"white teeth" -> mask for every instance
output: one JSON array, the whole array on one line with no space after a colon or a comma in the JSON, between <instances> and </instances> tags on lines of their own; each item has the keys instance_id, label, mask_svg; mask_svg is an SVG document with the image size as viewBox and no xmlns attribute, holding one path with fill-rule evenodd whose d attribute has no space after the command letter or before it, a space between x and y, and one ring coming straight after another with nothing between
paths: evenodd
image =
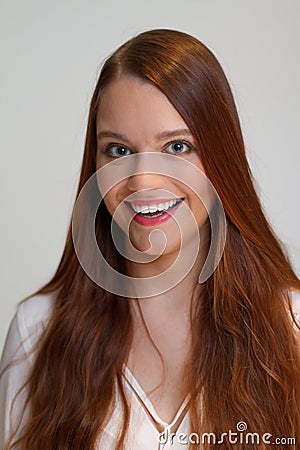
<instances>
[{"instance_id":1,"label":"white teeth","mask_svg":"<svg viewBox=\"0 0 300 450\"><path fill-rule=\"evenodd\" d=\"M132 207L135 212L144 214L155 213L156 211L160 211L167 210L171 207L175 205L179 200L180 199L174 200L176 199L163 203L149 205L145 205L139 206L131 204Z\"/></svg>"},{"instance_id":2,"label":"white teeth","mask_svg":"<svg viewBox=\"0 0 300 450\"><path fill-rule=\"evenodd\" d=\"M141 206L140 208L139 206L139 211L137 212L144 213L149 213L148 206Z\"/></svg>"}]
</instances>

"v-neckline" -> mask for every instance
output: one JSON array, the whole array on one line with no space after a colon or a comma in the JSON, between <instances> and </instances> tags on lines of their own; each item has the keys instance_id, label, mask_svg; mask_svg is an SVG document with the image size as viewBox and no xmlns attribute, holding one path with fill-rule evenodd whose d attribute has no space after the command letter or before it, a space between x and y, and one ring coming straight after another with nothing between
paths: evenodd
<instances>
[{"instance_id":1,"label":"v-neckline","mask_svg":"<svg viewBox=\"0 0 300 450\"><path fill-rule=\"evenodd\" d=\"M164 431L167 427L171 431L175 424L176 424L183 413L189 401L190 397L188 394L187 396L179 408L172 421L168 423L159 417L152 403L149 399L147 395L142 387L126 364L125 366L124 364L123 375L128 385L138 398L148 418L151 419L150 422L157 432L161 433L155 424L155 422L162 426ZM178 425L177 429L179 428L187 414L187 410L182 419Z\"/></svg>"}]
</instances>

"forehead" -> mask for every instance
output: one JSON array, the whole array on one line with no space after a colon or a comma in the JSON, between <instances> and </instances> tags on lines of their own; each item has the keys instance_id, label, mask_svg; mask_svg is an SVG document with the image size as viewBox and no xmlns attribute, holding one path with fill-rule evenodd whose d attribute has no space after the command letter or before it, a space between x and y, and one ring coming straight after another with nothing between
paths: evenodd
<instances>
[{"instance_id":1,"label":"forehead","mask_svg":"<svg viewBox=\"0 0 300 450\"><path fill-rule=\"evenodd\" d=\"M122 76L122 77L108 85L104 90L100 98L97 117L97 131L109 130L117 132L121 134L125 133L137 138L142 136L149 139L155 134L167 129L188 128L183 119L164 94L157 88L149 82L143 80L132 76Z\"/></svg>"}]
</instances>

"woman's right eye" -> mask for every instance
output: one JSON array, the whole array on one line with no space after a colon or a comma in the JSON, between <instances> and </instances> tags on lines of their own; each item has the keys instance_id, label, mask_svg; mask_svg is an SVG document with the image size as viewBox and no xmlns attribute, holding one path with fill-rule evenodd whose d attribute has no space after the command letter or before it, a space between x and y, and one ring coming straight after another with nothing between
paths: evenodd
<instances>
[{"instance_id":1,"label":"woman's right eye","mask_svg":"<svg viewBox=\"0 0 300 450\"><path fill-rule=\"evenodd\" d=\"M122 145L116 144L110 144L105 148L104 153L108 154L108 155L116 158L129 155L131 152L128 148Z\"/></svg>"}]
</instances>

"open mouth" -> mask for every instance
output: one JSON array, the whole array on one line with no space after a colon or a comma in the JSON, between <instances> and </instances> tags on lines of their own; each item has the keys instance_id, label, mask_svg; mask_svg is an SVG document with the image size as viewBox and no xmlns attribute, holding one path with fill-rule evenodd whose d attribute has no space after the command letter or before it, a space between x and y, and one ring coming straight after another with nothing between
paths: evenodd
<instances>
[{"instance_id":1,"label":"open mouth","mask_svg":"<svg viewBox=\"0 0 300 450\"><path fill-rule=\"evenodd\" d=\"M177 206L177 205L183 201L182 197L177 199L174 199L166 202L148 205L135 205L131 203L129 203L132 210L138 215L142 217L149 218L155 218L161 216L167 212L171 212L171 210Z\"/></svg>"}]
</instances>

